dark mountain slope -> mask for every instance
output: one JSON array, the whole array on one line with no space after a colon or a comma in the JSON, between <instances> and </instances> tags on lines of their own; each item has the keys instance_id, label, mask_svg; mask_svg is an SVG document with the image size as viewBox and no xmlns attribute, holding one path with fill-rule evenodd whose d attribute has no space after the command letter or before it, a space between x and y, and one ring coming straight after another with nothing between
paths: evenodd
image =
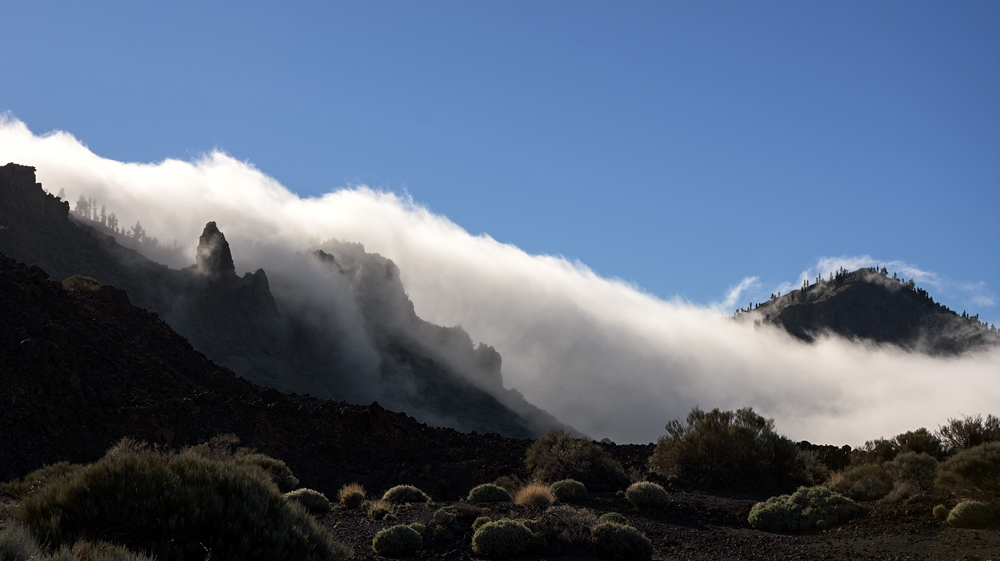
<instances>
[{"instance_id":1,"label":"dark mountain slope","mask_svg":"<svg viewBox=\"0 0 1000 561\"><path fill-rule=\"evenodd\" d=\"M822 280L768 301L750 309L737 311L736 318L780 327L801 340L812 341L822 333L833 333L844 337L892 344L910 350L937 355L952 355L989 348L1000 344L1000 337L995 328L979 322L977 317L963 317L934 301L925 290L888 274L885 269L864 268L851 272L843 270L830 280Z\"/></svg>"},{"instance_id":2,"label":"dark mountain slope","mask_svg":"<svg viewBox=\"0 0 1000 561\"><path fill-rule=\"evenodd\" d=\"M440 328L417 318L399 280L399 271L391 261L358 249L352 253L352 263L345 270L332 255L304 254L293 256L304 269L307 261L325 263L329 286L305 286L308 292L347 288L354 295L338 309L321 308L300 297L304 285L281 270L271 280L263 270L237 276L229 246L214 222L207 224L199 242L197 264L182 270L170 269L119 245L112 236L98 232L91 221L74 217L67 203L44 192L34 179L34 168L10 164L0 168L0 251L19 260L42 267L60 280L78 273L126 291L136 305L155 312L208 357L254 382L274 388L364 404L377 400L396 410L403 410L436 425L529 438L561 425L545 412L527 403L516 391L502 388L499 353L484 344L477 349L462 328ZM343 326L343 319L360 313L363 323ZM271 282L283 288L277 298Z\"/></svg>"},{"instance_id":3,"label":"dark mountain slope","mask_svg":"<svg viewBox=\"0 0 1000 561\"><path fill-rule=\"evenodd\" d=\"M67 291L37 266L28 267L0 254L0 415L0 480L10 480L54 461L91 462L123 436L175 446L195 444L217 434L236 433L245 444L286 461L303 483L333 496L340 485L357 480L376 491L400 483L417 484L437 498L454 500L479 483L512 473L523 473L522 457L529 442L492 435L477 436L429 427L404 414L387 411L377 404L361 406L284 393L247 382L197 352L156 315L131 305L126 293L105 285L95 292Z\"/></svg>"}]
</instances>

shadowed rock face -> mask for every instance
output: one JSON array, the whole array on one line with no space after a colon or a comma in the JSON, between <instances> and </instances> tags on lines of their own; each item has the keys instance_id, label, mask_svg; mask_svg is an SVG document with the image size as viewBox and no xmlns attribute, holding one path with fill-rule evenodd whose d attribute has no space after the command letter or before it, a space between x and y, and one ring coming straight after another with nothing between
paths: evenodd
<instances>
[{"instance_id":1,"label":"shadowed rock face","mask_svg":"<svg viewBox=\"0 0 1000 561\"><path fill-rule=\"evenodd\" d=\"M963 317L934 301L928 293L912 284L868 268L839 274L834 280L824 280L761 304L751 311L738 312L736 318L780 327L795 337L808 342L825 333L832 333L848 338L891 344L910 350L936 355L954 355L1000 345L1000 336L975 318Z\"/></svg>"},{"instance_id":2,"label":"shadowed rock face","mask_svg":"<svg viewBox=\"0 0 1000 561\"><path fill-rule=\"evenodd\" d=\"M196 255L196 267L197 271L213 279L236 276L235 267L229 245L223 234L217 227L216 222L212 221L207 223L200 237Z\"/></svg>"},{"instance_id":3,"label":"shadowed rock face","mask_svg":"<svg viewBox=\"0 0 1000 561\"><path fill-rule=\"evenodd\" d=\"M437 327L417 317L399 279L399 270L392 261L363 251L359 244L343 244L337 256L320 252L295 256L301 260L318 259L329 266L332 284L350 289L352 305L359 308L365 324L350 327L362 331L376 357L374 371L360 371L349 358L357 349L331 326L339 321L288 297L288 271L276 271L275 283L285 281L285 300L276 300L267 275L262 269L238 277L229 244L215 222L209 222L200 236L195 265L177 271L154 262L83 223L78 223L68 204L44 192L35 181L34 168L10 164L0 169L0 253L40 266L59 280L79 274L126 291L134 304L157 313L196 348L215 361L254 382L280 390L360 403L380 402L434 424L533 439L553 427L567 428L547 413L528 403L516 390L503 388L499 353L485 344L476 349L467 333L459 327Z\"/></svg>"}]
</instances>

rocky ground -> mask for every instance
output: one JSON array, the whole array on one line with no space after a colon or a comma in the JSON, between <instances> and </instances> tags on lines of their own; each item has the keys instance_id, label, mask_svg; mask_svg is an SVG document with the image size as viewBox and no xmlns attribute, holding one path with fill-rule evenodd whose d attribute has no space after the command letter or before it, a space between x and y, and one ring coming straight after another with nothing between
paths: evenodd
<instances>
[{"instance_id":1,"label":"rocky ground","mask_svg":"<svg viewBox=\"0 0 1000 561\"><path fill-rule=\"evenodd\" d=\"M106 286L94 292L67 291L40 269L0 257L0 480L11 480L54 461L90 462L98 459L111 444L126 436L174 448L195 444L217 434L234 433L246 444L287 462L302 484L333 497L342 485L356 480L376 495L397 484L413 484L428 493L435 503L401 508L393 521L373 521L359 511L335 509L321 518L337 539L354 546L357 559L373 558L371 541L376 532L395 523L428 522L439 507L456 504L473 486L511 475L526 479L523 457L530 441L429 427L402 413L391 412L375 404L363 406L282 393L249 383L201 355L154 314L132 306L125 293ZM775 489L728 492L671 487L672 507L662 511L635 511L616 494L598 494L575 506L592 513L621 512L655 544L655 559L943 559L1000 559L1000 529L966 530L944 527L930 514L935 501L919 499L894 503L865 503L865 514L833 530L795 535L768 533L748 527L747 516L754 503L782 490ZM459 528L430 537L420 559L459 559L471 557L471 530ZM601 445L634 477L643 477L652 445ZM507 502L487 507L491 515L535 519L540 513ZM587 546L563 550L558 559L594 558ZM11 498L0 496L0 503L11 505Z\"/></svg>"}]
</instances>

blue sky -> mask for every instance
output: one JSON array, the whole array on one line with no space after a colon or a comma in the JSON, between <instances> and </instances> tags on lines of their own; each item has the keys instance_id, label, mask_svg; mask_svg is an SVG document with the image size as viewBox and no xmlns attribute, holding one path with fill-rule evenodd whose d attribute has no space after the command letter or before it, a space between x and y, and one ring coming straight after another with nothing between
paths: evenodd
<instances>
[{"instance_id":1,"label":"blue sky","mask_svg":"<svg viewBox=\"0 0 1000 561\"><path fill-rule=\"evenodd\" d=\"M506 2L370 2L263 5L256 3L172 3L168 6L106 2L97 7L73 3L16 4L5 8L0 107L38 133L64 129L100 156L121 161L191 160L216 148L249 162L304 197L359 183L405 194L474 234L484 233L534 254L559 254L584 263L602 276L621 278L664 298L680 297L699 303L719 302L746 277L758 277L739 302L758 301L826 258L866 256L923 271L934 298L1000 324L1000 8L997 2L686 3Z\"/></svg>"}]
</instances>

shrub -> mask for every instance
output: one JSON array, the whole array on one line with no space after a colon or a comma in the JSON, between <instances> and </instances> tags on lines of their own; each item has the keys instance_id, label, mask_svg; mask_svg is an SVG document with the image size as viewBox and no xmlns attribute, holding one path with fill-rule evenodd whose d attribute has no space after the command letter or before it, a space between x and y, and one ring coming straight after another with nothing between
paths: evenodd
<instances>
[{"instance_id":1,"label":"shrub","mask_svg":"<svg viewBox=\"0 0 1000 561\"><path fill-rule=\"evenodd\" d=\"M946 520L950 512L950 511L946 506L942 504L938 504L933 508L932 512L935 518L942 521Z\"/></svg>"},{"instance_id":2,"label":"shrub","mask_svg":"<svg viewBox=\"0 0 1000 561\"><path fill-rule=\"evenodd\" d=\"M492 519L487 516L480 516L473 522L472 527L473 533L480 527L484 524L490 522Z\"/></svg>"},{"instance_id":3,"label":"shrub","mask_svg":"<svg viewBox=\"0 0 1000 561\"><path fill-rule=\"evenodd\" d=\"M358 483L351 483L343 486L338 492L338 501L346 508L352 510L361 506L366 497L366 490Z\"/></svg>"},{"instance_id":4,"label":"shrub","mask_svg":"<svg viewBox=\"0 0 1000 561\"><path fill-rule=\"evenodd\" d=\"M424 523L415 522L410 524L408 526L422 536L427 532L427 527Z\"/></svg>"},{"instance_id":5,"label":"shrub","mask_svg":"<svg viewBox=\"0 0 1000 561\"><path fill-rule=\"evenodd\" d=\"M984 421L981 415L965 416L961 419L949 419L947 424L939 428L939 432L943 446L948 452L952 454L984 444L1000 441L1000 419L990 414Z\"/></svg>"},{"instance_id":6,"label":"shrub","mask_svg":"<svg viewBox=\"0 0 1000 561\"><path fill-rule=\"evenodd\" d=\"M598 517L598 522L612 522L624 525L628 525L628 521L626 517L620 513L614 512L607 512Z\"/></svg>"},{"instance_id":7,"label":"shrub","mask_svg":"<svg viewBox=\"0 0 1000 561\"><path fill-rule=\"evenodd\" d=\"M633 527L612 522L603 522L593 527L591 534L596 546L598 557L609 559L646 560L651 559L654 549L651 542L642 534Z\"/></svg>"},{"instance_id":8,"label":"shrub","mask_svg":"<svg viewBox=\"0 0 1000 561\"><path fill-rule=\"evenodd\" d=\"M555 500L548 486L542 483L529 483L518 491L514 497L514 502L520 505L525 506L543 508L551 505Z\"/></svg>"},{"instance_id":9,"label":"shrub","mask_svg":"<svg viewBox=\"0 0 1000 561\"><path fill-rule=\"evenodd\" d=\"M23 478L0 484L0 491L8 494L21 501L36 494L48 484L64 479L77 473L84 465L72 464L66 461L62 461L57 463L48 465L28 474Z\"/></svg>"},{"instance_id":10,"label":"shrub","mask_svg":"<svg viewBox=\"0 0 1000 561\"><path fill-rule=\"evenodd\" d=\"M565 505L548 508L543 514L533 521L525 524L532 530L542 536L547 552L554 554L566 554L575 550L580 553L585 553L589 546L591 538L591 529L597 522L596 516L584 509L579 509Z\"/></svg>"},{"instance_id":11,"label":"shrub","mask_svg":"<svg viewBox=\"0 0 1000 561\"><path fill-rule=\"evenodd\" d=\"M638 508L663 509L668 508L671 503L671 499L662 487L655 483L645 481L632 484L625 492L625 498L629 503Z\"/></svg>"},{"instance_id":12,"label":"shrub","mask_svg":"<svg viewBox=\"0 0 1000 561\"><path fill-rule=\"evenodd\" d=\"M816 485L825 483L831 477L831 472L827 465L822 461L818 452L814 450L807 450L805 451L800 451L797 460L801 467L801 471L806 475L811 483Z\"/></svg>"},{"instance_id":13,"label":"shrub","mask_svg":"<svg viewBox=\"0 0 1000 561\"><path fill-rule=\"evenodd\" d=\"M384 492L382 499L394 503L427 503L430 499L423 491L411 485L398 485Z\"/></svg>"},{"instance_id":14,"label":"shrub","mask_svg":"<svg viewBox=\"0 0 1000 561\"><path fill-rule=\"evenodd\" d=\"M534 533L521 523L508 519L502 519L497 521L488 522L480 526L475 532L472 539L472 548L474 553L482 556L504 558L515 556L528 551L540 548L544 544L541 536Z\"/></svg>"},{"instance_id":15,"label":"shrub","mask_svg":"<svg viewBox=\"0 0 1000 561\"><path fill-rule=\"evenodd\" d=\"M482 484L471 490L468 496L467 500L471 502L505 502L513 500L510 494L503 488L493 484Z\"/></svg>"},{"instance_id":16,"label":"shrub","mask_svg":"<svg viewBox=\"0 0 1000 561\"><path fill-rule=\"evenodd\" d=\"M1000 442L994 442L966 449L954 455L941 464L935 482L939 489L954 493L959 496L990 502L994 502L1000 499Z\"/></svg>"},{"instance_id":17,"label":"shrub","mask_svg":"<svg viewBox=\"0 0 1000 561\"><path fill-rule=\"evenodd\" d=\"M388 501L379 498L378 500L370 501L365 505L365 512L368 517L374 520L381 520L393 518L395 513L395 506Z\"/></svg>"},{"instance_id":18,"label":"shrub","mask_svg":"<svg viewBox=\"0 0 1000 561\"><path fill-rule=\"evenodd\" d=\"M132 552L126 549L124 546L116 545L101 541L94 543L86 541L80 541L75 544L70 551L71 556L64 556L64 558L82 561L153 561L153 559L145 555ZM52 557L53 561L56 561L60 557ZM65 551L65 545L60 551Z\"/></svg>"},{"instance_id":19,"label":"shrub","mask_svg":"<svg viewBox=\"0 0 1000 561\"><path fill-rule=\"evenodd\" d=\"M935 458L940 458L943 452L943 446L940 438L927 429L922 427L914 431L909 431L896 436L894 439L898 447L900 453L912 452L918 454L926 454Z\"/></svg>"},{"instance_id":20,"label":"shrub","mask_svg":"<svg viewBox=\"0 0 1000 561\"><path fill-rule=\"evenodd\" d=\"M374 551L378 554L390 557L410 556L416 553L416 551L422 547L423 540L420 534L409 526L403 525L397 525L381 531L377 533L372 542Z\"/></svg>"},{"instance_id":21,"label":"shrub","mask_svg":"<svg viewBox=\"0 0 1000 561\"><path fill-rule=\"evenodd\" d=\"M896 482L912 482L922 489L928 489L932 487L938 462L934 457L926 453L918 453L910 451L899 454L891 461L885 463L882 467Z\"/></svg>"},{"instance_id":22,"label":"shrub","mask_svg":"<svg viewBox=\"0 0 1000 561\"><path fill-rule=\"evenodd\" d=\"M11 561L26 561L30 559L38 559L42 554L42 549L31 533L24 525L14 523L9 525L2 531L0 531L0 559Z\"/></svg>"},{"instance_id":23,"label":"shrub","mask_svg":"<svg viewBox=\"0 0 1000 561\"><path fill-rule=\"evenodd\" d=\"M48 485L18 508L17 515L34 534L57 545L73 543L80 539L99 539L105 536L123 536L149 547L163 560L204 556L207 547L215 557L250 559L341 559L350 556L350 549L333 541L326 530L309 515L302 506L286 500L274 484L261 477L258 469L235 463L211 460L190 455L173 455L145 450L105 457L66 478Z\"/></svg>"},{"instance_id":24,"label":"shrub","mask_svg":"<svg viewBox=\"0 0 1000 561\"><path fill-rule=\"evenodd\" d=\"M573 479L584 483L587 488L597 491L615 491L628 485L628 480L619 464L609 457L599 445L587 439L576 439L563 430L553 430L533 443L526 452L526 466L535 481L555 481L565 479Z\"/></svg>"},{"instance_id":25,"label":"shrub","mask_svg":"<svg viewBox=\"0 0 1000 561\"><path fill-rule=\"evenodd\" d=\"M754 505L748 518L749 523L755 528L771 531L796 531L814 528L823 529L844 521L861 512L861 507L850 499L821 486L808 488L802 487L791 495L782 495Z\"/></svg>"},{"instance_id":26,"label":"shrub","mask_svg":"<svg viewBox=\"0 0 1000 561\"><path fill-rule=\"evenodd\" d=\"M744 408L734 412L715 409L710 412L705 412L696 407L689 414L684 426L676 419L666 425L667 434L660 437L649 461L650 470L662 476L676 475L683 479L711 485L729 485L747 481L757 481L768 478L783 479L796 475L801 469L797 461L799 450L794 442L774 432L773 420L763 418L750 408Z\"/></svg>"},{"instance_id":27,"label":"shrub","mask_svg":"<svg viewBox=\"0 0 1000 561\"><path fill-rule=\"evenodd\" d=\"M487 514L486 510L477 506L466 503L458 503L456 504L443 507L434 512L430 521L430 526L436 529L444 529L454 524L464 527L467 527L479 518Z\"/></svg>"},{"instance_id":28,"label":"shrub","mask_svg":"<svg viewBox=\"0 0 1000 561\"><path fill-rule=\"evenodd\" d=\"M301 488L285 494L286 499L293 500L303 505L309 511L315 513L324 513L330 511L330 502L321 492L306 488Z\"/></svg>"},{"instance_id":29,"label":"shrub","mask_svg":"<svg viewBox=\"0 0 1000 561\"><path fill-rule=\"evenodd\" d=\"M952 526L962 528L980 528L989 525L993 520L995 514L993 508L986 503L980 501L970 500L966 500L961 502L953 508L947 516L946 523Z\"/></svg>"},{"instance_id":30,"label":"shrub","mask_svg":"<svg viewBox=\"0 0 1000 561\"><path fill-rule=\"evenodd\" d=\"M893 477L882 466L875 464L861 464L835 474L826 485L831 490L856 500L874 500L884 497L895 487Z\"/></svg>"},{"instance_id":31,"label":"shrub","mask_svg":"<svg viewBox=\"0 0 1000 561\"><path fill-rule=\"evenodd\" d=\"M565 479L554 483L550 486L550 490L555 499L559 502L572 502L585 500L588 495L586 486L581 482L570 479Z\"/></svg>"},{"instance_id":32,"label":"shrub","mask_svg":"<svg viewBox=\"0 0 1000 561\"><path fill-rule=\"evenodd\" d=\"M276 484L282 492L288 492L293 490L298 486L299 481L283 461L258 452L251 448L239 447L239 438L233 434L225 434L215 436L206 442L192 447L185 448L181 454L210 460L233 463L238 465L252 467L258 470ZM145 443L139 444L126 437L110 450L109 454L114 455L116 449L120 449L127 453L133 453L145 449Z\"/></svg>"},{"instance_id":33,"label":"shrub","mask_svg":"<svg viewBox=\"0 0 1000 561\"><path fill-rule=\"evenodd\" d=\"M89 277L78 275L73 275L62 281L62 287L66 290L75 290L81 292L94 292L98 290L102 287L101 283L94 279Z\"/></svg>"}]
</instances>

